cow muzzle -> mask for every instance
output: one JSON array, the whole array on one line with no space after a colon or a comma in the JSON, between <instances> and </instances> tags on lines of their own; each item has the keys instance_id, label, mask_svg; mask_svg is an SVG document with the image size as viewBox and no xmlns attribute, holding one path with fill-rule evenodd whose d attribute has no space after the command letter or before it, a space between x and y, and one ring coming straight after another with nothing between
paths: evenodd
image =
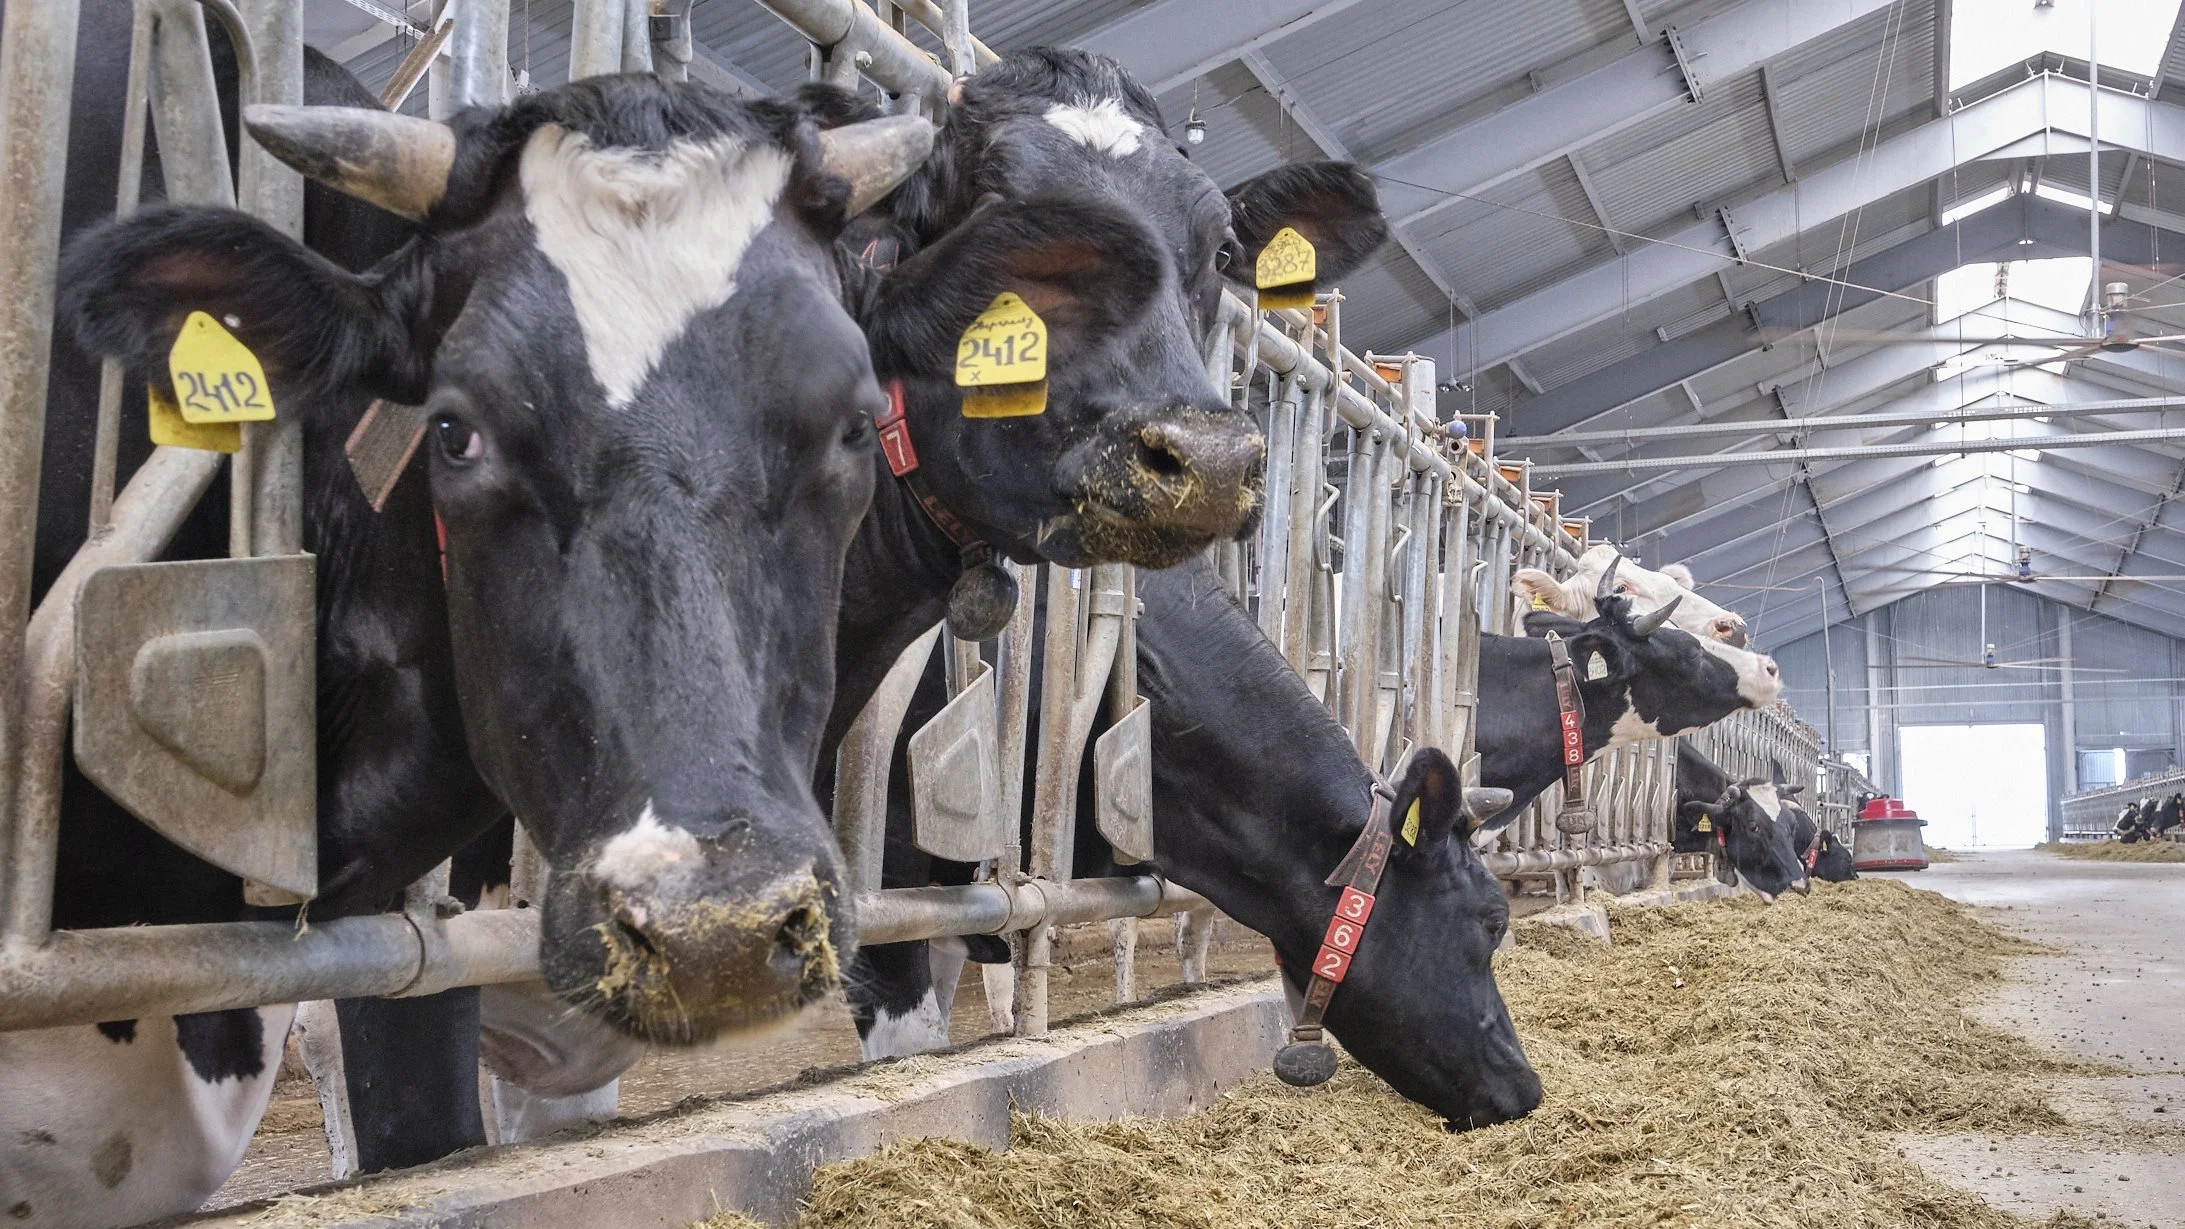
<instances>
[{"instance_id":1,"label":"cow muzzle","mask_svg":"<svg viewBox=\"0 0 2185 1229\"><path fill-rule=\"evenodd\" d=\"M1092 439L1067 453L1058 471L1058 489L1079 511L1084 548L1096 558L1157 568L1171 566L1215 541L1238 538L1255 527L1264 499L1265 438L1249 420L1241 415L1191 410L1115 415Z\"/></svg>"},{"instance_id":2,"label":"cow muzzle","mask_svg":"<svg viewBox=\"0 0 2185 1229\"><path fill-rule=\"evenodd\" d=\"M692 1044L777 1023L839 988L844 955L854 947L854 930L833 865L810 863L783 870L772 858L706 858L695 867L627 867L596 857L582 870L555 873L550 883L540 959L549 987L559 996L633 1037L657 1044ZM775 869L736 871L737 862L771 863Z\"/></svg>"},{"instance_id":3,"label":"cow muzzle","mask_svg":"<svg viewBox=\"0 0 2185 1229\"><path fill-rule=\"evenodd\" d=\"M1718 617L1711 621L1709 628L1710 635L1715 639L1732 647L1745 648L1749 647L1749 638L1746 621L1740 616L1730 612Z\"/></svg>"}]
</instances>

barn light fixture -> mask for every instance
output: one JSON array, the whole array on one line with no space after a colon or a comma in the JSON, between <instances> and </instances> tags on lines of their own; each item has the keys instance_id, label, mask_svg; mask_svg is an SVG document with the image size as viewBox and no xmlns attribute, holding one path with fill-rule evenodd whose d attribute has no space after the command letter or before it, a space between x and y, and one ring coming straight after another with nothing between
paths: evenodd
<instances>
[{"instance_id":1,"label":"barn light fixture","mask_svg":"<svg viewBox=\"0 0 2185 1229\"><path fill-rule=\"evenodd\" d=\"M1199 119L1194 115L1185 122L1185 138L1188 143L1194 145L1202 144L1205 139L1207 126L1204 121Z\"/></svg>"}]
</instances>

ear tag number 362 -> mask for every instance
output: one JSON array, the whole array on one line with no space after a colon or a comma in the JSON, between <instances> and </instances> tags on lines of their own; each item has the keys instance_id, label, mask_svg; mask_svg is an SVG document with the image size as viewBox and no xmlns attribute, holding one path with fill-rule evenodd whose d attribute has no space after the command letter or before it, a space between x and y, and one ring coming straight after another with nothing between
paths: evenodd
<instances>
[{"instance_id":1,"label":"ear tag number 362","mask_svg":"<svg viewBox=\"0 0 2185 1229\"><path fill-rule=\"evenodd\" d=\"M1002 418L1040 415L1046 409L1048 330L1040 316L1015 293L1004 291L960 335L954 381L964 392L962 411L966 418Z\"/></svg>"},{"instance_id":2,"label":"ear tag number 362","mask_svg":"<svg viewBox=\"0 0 2185 1229\"><path fill-rule=\"evenodd\" d=\"M274 419L276 411L263 368L257 358L218 321L203 311L190 312L170 351L168 364L180 416L190 424L225 424Z\"/></svg>"},{"instance_id":3,"label":"ear tag number 362","mask_svg":"<svg viewBox=\"0 0 2185 1229\"><path fill-rule=\"evenodd\" d=\"M1259 292L1259 306L1264 309L1311 307L1317 273L1317 255L1313 244L1293 228L1284 227L1261 249L1255 264L1255 285Z\"/></svg>"}]
</instances>

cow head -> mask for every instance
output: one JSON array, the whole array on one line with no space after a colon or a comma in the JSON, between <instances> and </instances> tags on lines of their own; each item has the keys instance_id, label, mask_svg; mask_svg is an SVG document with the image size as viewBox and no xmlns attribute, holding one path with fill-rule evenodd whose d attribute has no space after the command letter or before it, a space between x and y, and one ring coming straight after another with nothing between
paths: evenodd
<instances>
[{"instance_id":1,"label":"cow head","mask_svg":"<svg viewBox=\"0 0 2185 1229\"><path fill-rule=\"evenodd\" d=\"M915 246L945 244L934 271L980 256L989 229L1008 241L988 258L1032 286L1066 326L1048 365L1045 413L1003 418L966 418L952 376L957 336L991 295L942 296L946 319L922 323L919 350L898 349L880 358L883 377L902 374L920 455L942 457L927 478L954 513L1008 555L1077 565L1106 560L1162 568L1255 526L1264 492L1264 440L1251 418L1208 378L1202 351L1214 331L1224 277L1250 283L1259 251L1287 226L1316 245L1320 285L1359 265L1387 236L1371 181L1352 165L1328 163L1283 168L1224 193L1167 138L1153 97L1113 60L1077 51L1037 48L1011 54L955 88L935 154L889 203L893 226ZM908 267L907 303L935 272Z\"/></svg>"},{"instance_id":2,"label":"cow head","mask_svg":"<svg viewBox=\"0 0 2185 1229\"><path fill-rule=\"evenodd\" d=\"M1582 621L1596 617L1594 596L1611 567L1618 572L1610 591L1631 599L1636 607L1650 610L1678 603L1670 623L1704 639L1717 640L1735 647L1747 647L1749 642L1744 618L1694 593L1692 573L1684 564L1672 564L1655 572L1622 557L1615 546L1603 543L1590 548L1581 555L1571 576L1560 581L1541 569L1519 569L1512 578L1513 595L1523 609L1544 609Z\"/></svg>"},{"instance_id":3,"label":"cow head","mask_svg":"<svg viewBox=\"0 0 2185 1229\"><path fill-rule=\"evenodd\" d=\"M1350 1053L1402 1095L1443 1115L1453 1130L1485 1126L1526 1115L1542 1100L1541 1083L1526 1059L1494 979L1491 959L1508 929L1507 897L1467 840L1481 818L1467 809L1457 768L1439 749L1427 748L1411 756L1396 782L1389 813L1395 840L1363 940L1327 1011L1328 1026ZM1311 910L1310 929L1284 927L1283 970L1302 989L1339 890L1330 887ZM1507 791L1491 791L1493 811L1509 799Z\"/></svg>"},{"instance_id":4,"label":"cow head","mask_svg":"<svg viewBox=\"0 0 2185 1229\"><path fill-rule=\"evenodd\" d=\"M1743 708L1762 708L1776 701L1783 685L1774 659L1712 639L1704 639L1667 623L1682 600L1635 616L1632 600L1613 590L1619 568L1612 559L1593 595L1598 616L1585 623L1548 611L1529 611L1523 619L1527 635L1542 637L1554 631L1564 638L1585 698L1590 747L1661 738L1706 725ZM1607 741L1598 741L1592 732L1604 721L1610 722Z\"/></svg>"},{"instance_id":5,"label":"cow head","mask_svg":"<svg viewBox=\"0 0 2185 1229\"><path fill-rule=\"evenodd\" d=\"M1717 799L1685 801L1680 807L1678 817L1680 844L1702 843L1720 850L1747 885L1770 904L1787 891L1808 892L1809 880L1801 855L1803 844L1794 846L1791 823L1785 823L1786 809L1781 793L1798 787L1776 785L1758 778L1729 783ZM1695 842L1689 838L1695 834L1703 839Z\"/></svg>"},{"instance_id":6,"label":"cow head","mask_svg":"<svg viewBox=\"0 0 2185 1229\"><path fill-rule=\"evenodd\" d=\"M676 1043L772 1021L832 990L853 932L837 851L809 788L831 695L834 616L847 544L871 497L873 418L883 405L858 327L844 308L832 247L847 215L881 195L926 152L930 128L899 118L821 136L799 109L631 76L593 79L458 116L452 127L348 108L251 108L246 121L259 141L316 180L424 223L420 238L363 276L349 274L244 214L207 208L154 208L78 241L69 254L65 305L88 349L120 358L166 392L166 352L190 311L219 319L264 362L276 401L313 432L312 405L347 389L427 408L433 504L444 529L444 567L459 694L471 752L485 778L536 838L554 869L542 924L542 965L555 992L639 1038Z\"/></svg>"},{"instance_id":7,"label":"cow head","mask_svg":"<svg viewBox=\"0 0 2185 1229\"><path fill-rule=\"evenodd\" d=\"M1844 882L1858 878L1851 852L1835 834L1819 826L1809 812L1791 798L1785 796L1782 800L1784 824L1793 851L1805 866L1809 878L1830 882Z\"/></svg>"}]
</instances>

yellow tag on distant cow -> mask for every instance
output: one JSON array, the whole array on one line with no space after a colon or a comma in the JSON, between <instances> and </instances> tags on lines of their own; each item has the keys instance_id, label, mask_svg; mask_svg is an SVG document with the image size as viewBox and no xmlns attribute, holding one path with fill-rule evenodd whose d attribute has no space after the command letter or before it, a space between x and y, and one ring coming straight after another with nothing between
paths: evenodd
<instances>
[{"instance_id":1,"label":"yellow tag on distant cow","mask_svg":"<svg viewBox=\"0 0 2185 1229\"><path fill-rule=\"evenodd\" d=\"M227 424L274 419L275 408L263 368L255 356L219 322L203 311L191 311L169 353L169 368L181 417L192 424Z\"/></svg>"},{"instance_id":2,"label":"yellow tag on distant cow","mask_svg":"<svg viewBox=\"0 0 2185 1229\"><path fill-rule=\"evenodd\" d=\"M241 426L235 423L194 424L186 420L172 402L163 397L156 387L147 387L149 435L153 445L180 447L227 453L236 453L241 447Z\"/></svg>"},{"instance_id":3,"label":"yellow tag on distant cow","mask_svg":"<svg viewBox=\"0 0 2185 1229\"><path fill-rule=\"evenodd\" d=\"M1312 244L1293 228L1283 227L1262 250L1256 261L1255 284L1260 292L1259 305L1263 310L1311 306L1317 270L1316 250Z\"/></svg>"},{"instance_id":4,"label":"yellow tag on distant cow","mask_svg":"<svg viewBox=\"0 0 2185 1229\"><path fill-rule=\"evenodd\" d=\"M967 388L1035 383L1045 381L1048 338L1046 326L1034 310L1013 292L1002 292L961 335L956 362L956 385Z\"/></svg>"},{"instance_id":5,"label":"yellow tag on distant cow","mask_svg":"<svg viewBox=\"0 0 2185 1229\"><path fill-rule=\"evenodd\" d=\"M1703 814L1696 823L1695 827L1695 831L1703 833L1709 833L1713 831L1712 817Z\"/></svg>"},{"instance_id":6,"label":"yellow tag on distant cow","mask_svg":"<svg viewBox=\"0 0 2185 1229\"><path fill-rule=\"evenodd\" d=\"M1420 800L1415 798L1408 811L1400 833L1407 845L1416 846L1421 822L1421 807Z\"/></svg>"}]
</instances>

